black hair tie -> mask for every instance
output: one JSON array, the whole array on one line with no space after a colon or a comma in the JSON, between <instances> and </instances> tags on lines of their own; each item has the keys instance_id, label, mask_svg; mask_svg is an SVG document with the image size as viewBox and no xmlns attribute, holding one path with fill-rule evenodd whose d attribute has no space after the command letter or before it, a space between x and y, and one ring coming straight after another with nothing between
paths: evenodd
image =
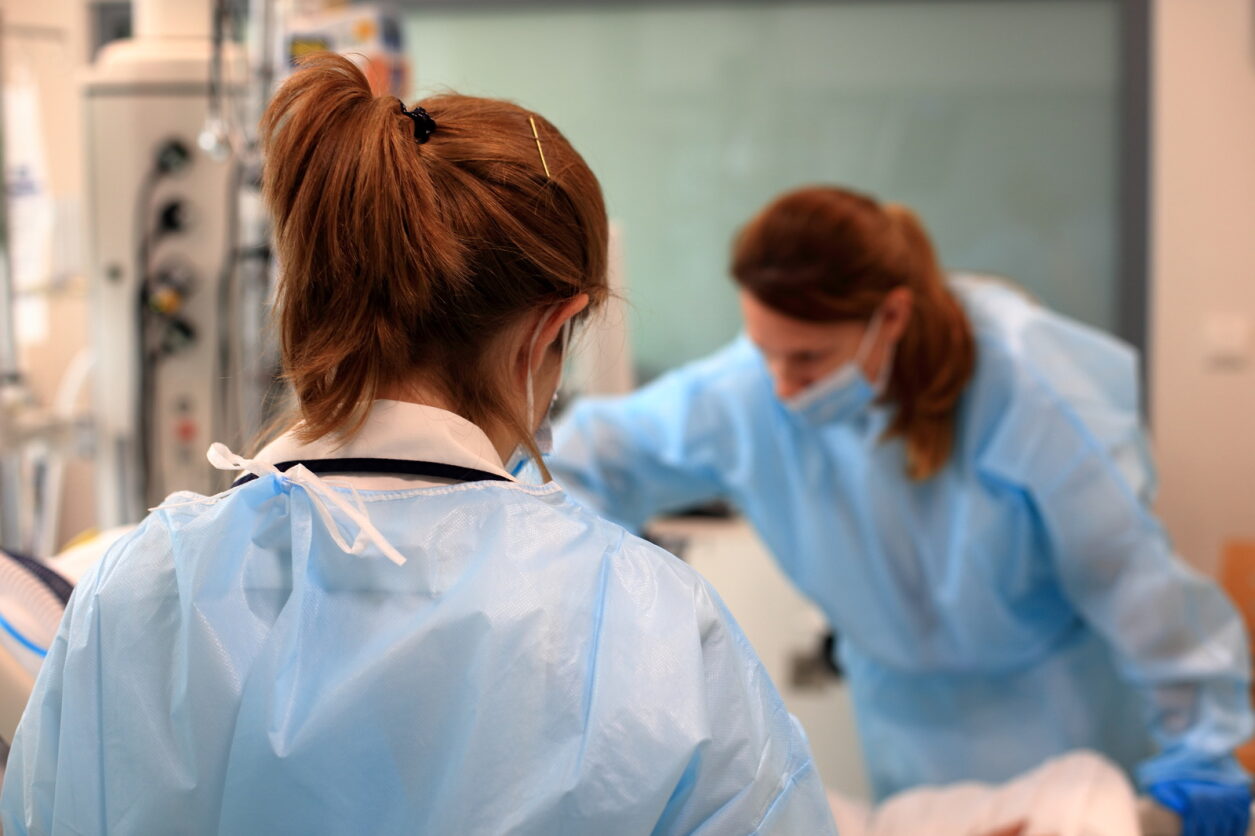
<instances>
[{"instance_id":1,"label":"black hair tie","mask_svg":"<svg viewBox=\"0 0 1255 836\"><path fill-rule=\"evenodd\" d=\"M414 136L419 144L425 144L437 128L437 123L423 107L415 107L413 111L407 110L403 102L400 102L401 113L411 119L414 125Z\"/></svg>"}]
</instances>

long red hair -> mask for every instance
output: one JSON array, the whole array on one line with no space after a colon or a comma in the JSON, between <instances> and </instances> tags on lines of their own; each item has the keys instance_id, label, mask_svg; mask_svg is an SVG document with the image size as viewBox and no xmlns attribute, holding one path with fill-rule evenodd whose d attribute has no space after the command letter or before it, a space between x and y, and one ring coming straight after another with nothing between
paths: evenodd
<instances>
[{"instance_id":1,"label":"long red hair","mask_svg":"<svg viewBox=\"0 0 1255 836\"><path fill-rule=\"evenodd\" d=\"M765 305L785 315L812 322L869 321L889 293L899 287L909 288L913 297L912 315L898 345L884 399L897 408L885 437L902 437L906 445L908 474L915 480L929 479L943 468L953 452L957 409L963 390L974 372L975 348L971 326L960 304L947 287L932 244L920 221L910 209L894 204L883 205L868 196L837 187L812 186L787 193L770 203L741 231L734 245L731 273L737 283Z\"/></svg>"}]
</instances>

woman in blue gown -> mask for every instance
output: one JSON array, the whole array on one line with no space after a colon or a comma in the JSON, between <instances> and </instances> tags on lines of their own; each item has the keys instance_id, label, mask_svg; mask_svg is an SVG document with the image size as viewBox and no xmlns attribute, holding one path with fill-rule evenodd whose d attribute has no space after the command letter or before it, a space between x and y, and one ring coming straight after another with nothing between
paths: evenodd
<instances>
[{"instance_id":1,"label":"woman in blue gown","mask_svg":"<svg viewBox=\"0 0 1255 836\"><path fill-rule=\"evenodd\" d=\"M1002 781L1070 748L1096 748L1135 772L1142 786L1199 828L1220 822L1218 833L1238 833L1250 803L1247 780L1231 753L1252 732L1247 644L1241 622L1218 587L1179 561L1149 507L1154 479L1139 418L1135 352L1102 333L1046 310L1006 284L988 280L945 280L925 231L911 212L840 188L809 187L779 197L747 225L735 244L731 271L740 293L746 333L712 356L673 371L628 397L579 402L559 427L550 468L565 489L632 530L652 515L719 497L729 499L747 516L791 580L822 609L840 636L839 657L849 677L866 762L878 796L913 786L970 779Z\"/></svg>"},{"instance_id":2,"label":"woman in blue gown","mask_svg":"<svg viewBox=\"0 0 1255 836\"><path fill-rule=\"evenodd\" d=\"M13 743L0 808L5 834L543 834L834 833L834 826L806 742L735 623L711 589L681 562L571 502L555 484L521 485L505 465L517 448L538 456L533 437L557 386L569 324L606 295L607 220L598 182L577 153L548 121L511 103L452 95L430 98L414 109L371 93L362 72L342 57L310 59L278 92L264 119L266 199L274 216L280 280L277 328L300 412L289 431L250 460L215 444L210 462L241 474L235 487L214 497L175 493L104 557L75 591Z\"/></svg>"}]
</instances>

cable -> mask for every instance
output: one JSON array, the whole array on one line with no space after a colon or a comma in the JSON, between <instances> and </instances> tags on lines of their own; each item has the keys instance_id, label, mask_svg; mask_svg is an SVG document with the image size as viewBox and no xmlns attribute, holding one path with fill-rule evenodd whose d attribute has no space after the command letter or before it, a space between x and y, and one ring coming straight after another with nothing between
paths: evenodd
<instances>
[{"instance_id":1,"label":"cable","mask_svg":"<svg viewBox=\"0 0 1255 836\"><path fill-rule=\"evenodd\" d=\"M2 615L0 615L0 627L21 645L35 653L41 657L46 657L47 653L47 649L40 646L33 642L18 630Z\"/></svg>"},{"instance_id":2,"label":"cable","mask_svg":"<svg viewBox=\"0 0 1255 836\"><path fill-rule=\"evenodd\" d=\"M232 430L242 429L243 422L240 418L240 397L232 392L239 371L230 324L236 320L236 289L239 272L239 193L244 177L244 162L237 157L232 166L227 189L224 245L218 283L218 316L217 349L219 398L215 418L218 433L225 434ZM235 439L236 444L243 439Z\"/></svg>"},{"instance_id":3,"label":"cable","mask_svg":"<svg viewBox=\"0 0 1255 836\"><path fill-rule=\"evenodd\" d=\"M140 461L139 474L141 505L147 506L153 484L154 451L152 435L156 396L155 367L161 355L161 345L150 347L150 308L151 252L154 244L153 199L157 185L166 177L186 167L191 162L191 152L180 139L169 139L158 148L153 167L146 173L138 191L136 206L136 271L138 282L136 297L139 331L138 337L139 407L137 449ZM140 509L135 509L137 517Z\"/></svg>"},{"instance_id":4,"label":"cable","mask_svg":"<svg viewBox=\"0 0 1255 836\"><path fill-rule=\"evenodd\" d=\"M205 123L198 138L198 143L201 149L216 159L224 159L229 152L229 142L226 135L222 93L224 72L223 67L223 51L226 8L226 0L215 0L212 10L212 26L210 68L207 93L207 110Z\"/></svg>"},{"instance_id":5,"label":"cable","mask_svg":"<svg viewBox=\"0 0 1255 836\"><path fill-rule=\"evenodd\" d=\"M136 446L139 459L139 492L142 504L146 504L152 482L153 451L151 441L151 415L155 398L154 369L149 367L154 364L148 349L149 294L151 234L151 212L155 187L164 175L158 164L147 173L141 183L137 198L136 237L136 254L138 338L138 366L139 410ZM130 517L132 509L128 507L125 516Z\"/></svg>"},{"instance_id":6,"label":"cable","mask_svg":"<svg viewBox=\"0 0 1255 836\"><path fill-rule=\"evenodd\" d=\"M227 116L227 135L229 144L237 157L246 158L256 145L255 137L249 135L249 127L257 125L260 120L260 112L254 117L250 116L247 89L254 70L247 47L242 41L247 22L247 2L243 0L228 0L228 20L232 42L239 45L239 65L235 69L242 69L242 80L236 76L229 62L227 66L226 81L222 92L225 104L224 111Z\"/></svg>"},{"instance_id":7,"label":"cable","mask_svg":"<svg viewBox=\"0 0 1255 836\"><path fill-rule=\"evenodd\" d=\"M48 649L38 641L52 642L64 612L65 602L71 591L67 582L52 570L30 559L0 552L0 595L10 617L0 614L0 629L23 647L42 657ZM9 618L19 614L23 616L16 624Z\"/></svg>"},{"instance_id":8,"label":"cable","mask_svg":"<svg viewBox=\"0 0 1255 836\"><path fill-rule=\"evenodd\" d=\"M212 12L211 54L208 87L208 105L205 123L198 140L200 147L220 162L232 155L242 156L252 141L242 126L251 122L246 116L241 116L240 96L236 95L236 77L226 53L227 43L235 44L242 26L243 17L239 3L232 0L215 0ZM242 51L245 81L249 78L251 69L246 51Z\"/></svg>"},{"instance_id":9,"label":"cable","mask_svg":"<svg viewBox=\"0 0 1255 836\"><path fill-rule=\"evenodd\" d=\"M5 551L0 553L0 562L5 558L23 569L42 585L59 602L61 610L67 605L74 588L73 584L59 572L35 558L20 554ZM7 573L0 569L0 585L9 579ZM45 615L52 612L45 603L41 608ZM59 623L59 615L55 618ZM9 564L0 564L7 567Z\"/></svg>"}]
</instances>

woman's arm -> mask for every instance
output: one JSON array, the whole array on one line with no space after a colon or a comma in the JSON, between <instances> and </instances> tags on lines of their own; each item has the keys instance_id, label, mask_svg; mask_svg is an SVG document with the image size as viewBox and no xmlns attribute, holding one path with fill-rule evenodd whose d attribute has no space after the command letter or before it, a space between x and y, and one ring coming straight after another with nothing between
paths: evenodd
<instances>
[{"instance_id":1,"label":"woman's arm","mask_svg":"<svg viewBox=\"0 0 1255 836\"><path fill-rule=\"evenodd\" d=\"M1144 693L1150 729L1161 751L1137 770L1143 788L1165 781L1208 781L1243 785L1248 780L1231 754L1252 732L1249 649L1243 625L1233 606L1217 586L1176 557L1160 524L1134 493L1105 449L1073 412L1044 386L1019 397L995 442L994 458L1010 463L1008 476L1027 488L1039 516L1063 590L1089 624L1113 647L1122 676Z\"/></svg>"},{"instance_id":2,"label":"woman's arm","mask_svg":"<svg viewBox=\"0 0 1255 836\"><path fill-rule=\"evenodd\" d=\"M724 492L721 468L729 464L722 440L729 427L717 401L706 392L701 366L688 366L670 373L627 397L591 399L578 402L556 428L554 453L546 461L557 482L578 501L632 531L640 531L649 518L663 512L678 510L720 497Z\"/></svg>"}]
</instances>

